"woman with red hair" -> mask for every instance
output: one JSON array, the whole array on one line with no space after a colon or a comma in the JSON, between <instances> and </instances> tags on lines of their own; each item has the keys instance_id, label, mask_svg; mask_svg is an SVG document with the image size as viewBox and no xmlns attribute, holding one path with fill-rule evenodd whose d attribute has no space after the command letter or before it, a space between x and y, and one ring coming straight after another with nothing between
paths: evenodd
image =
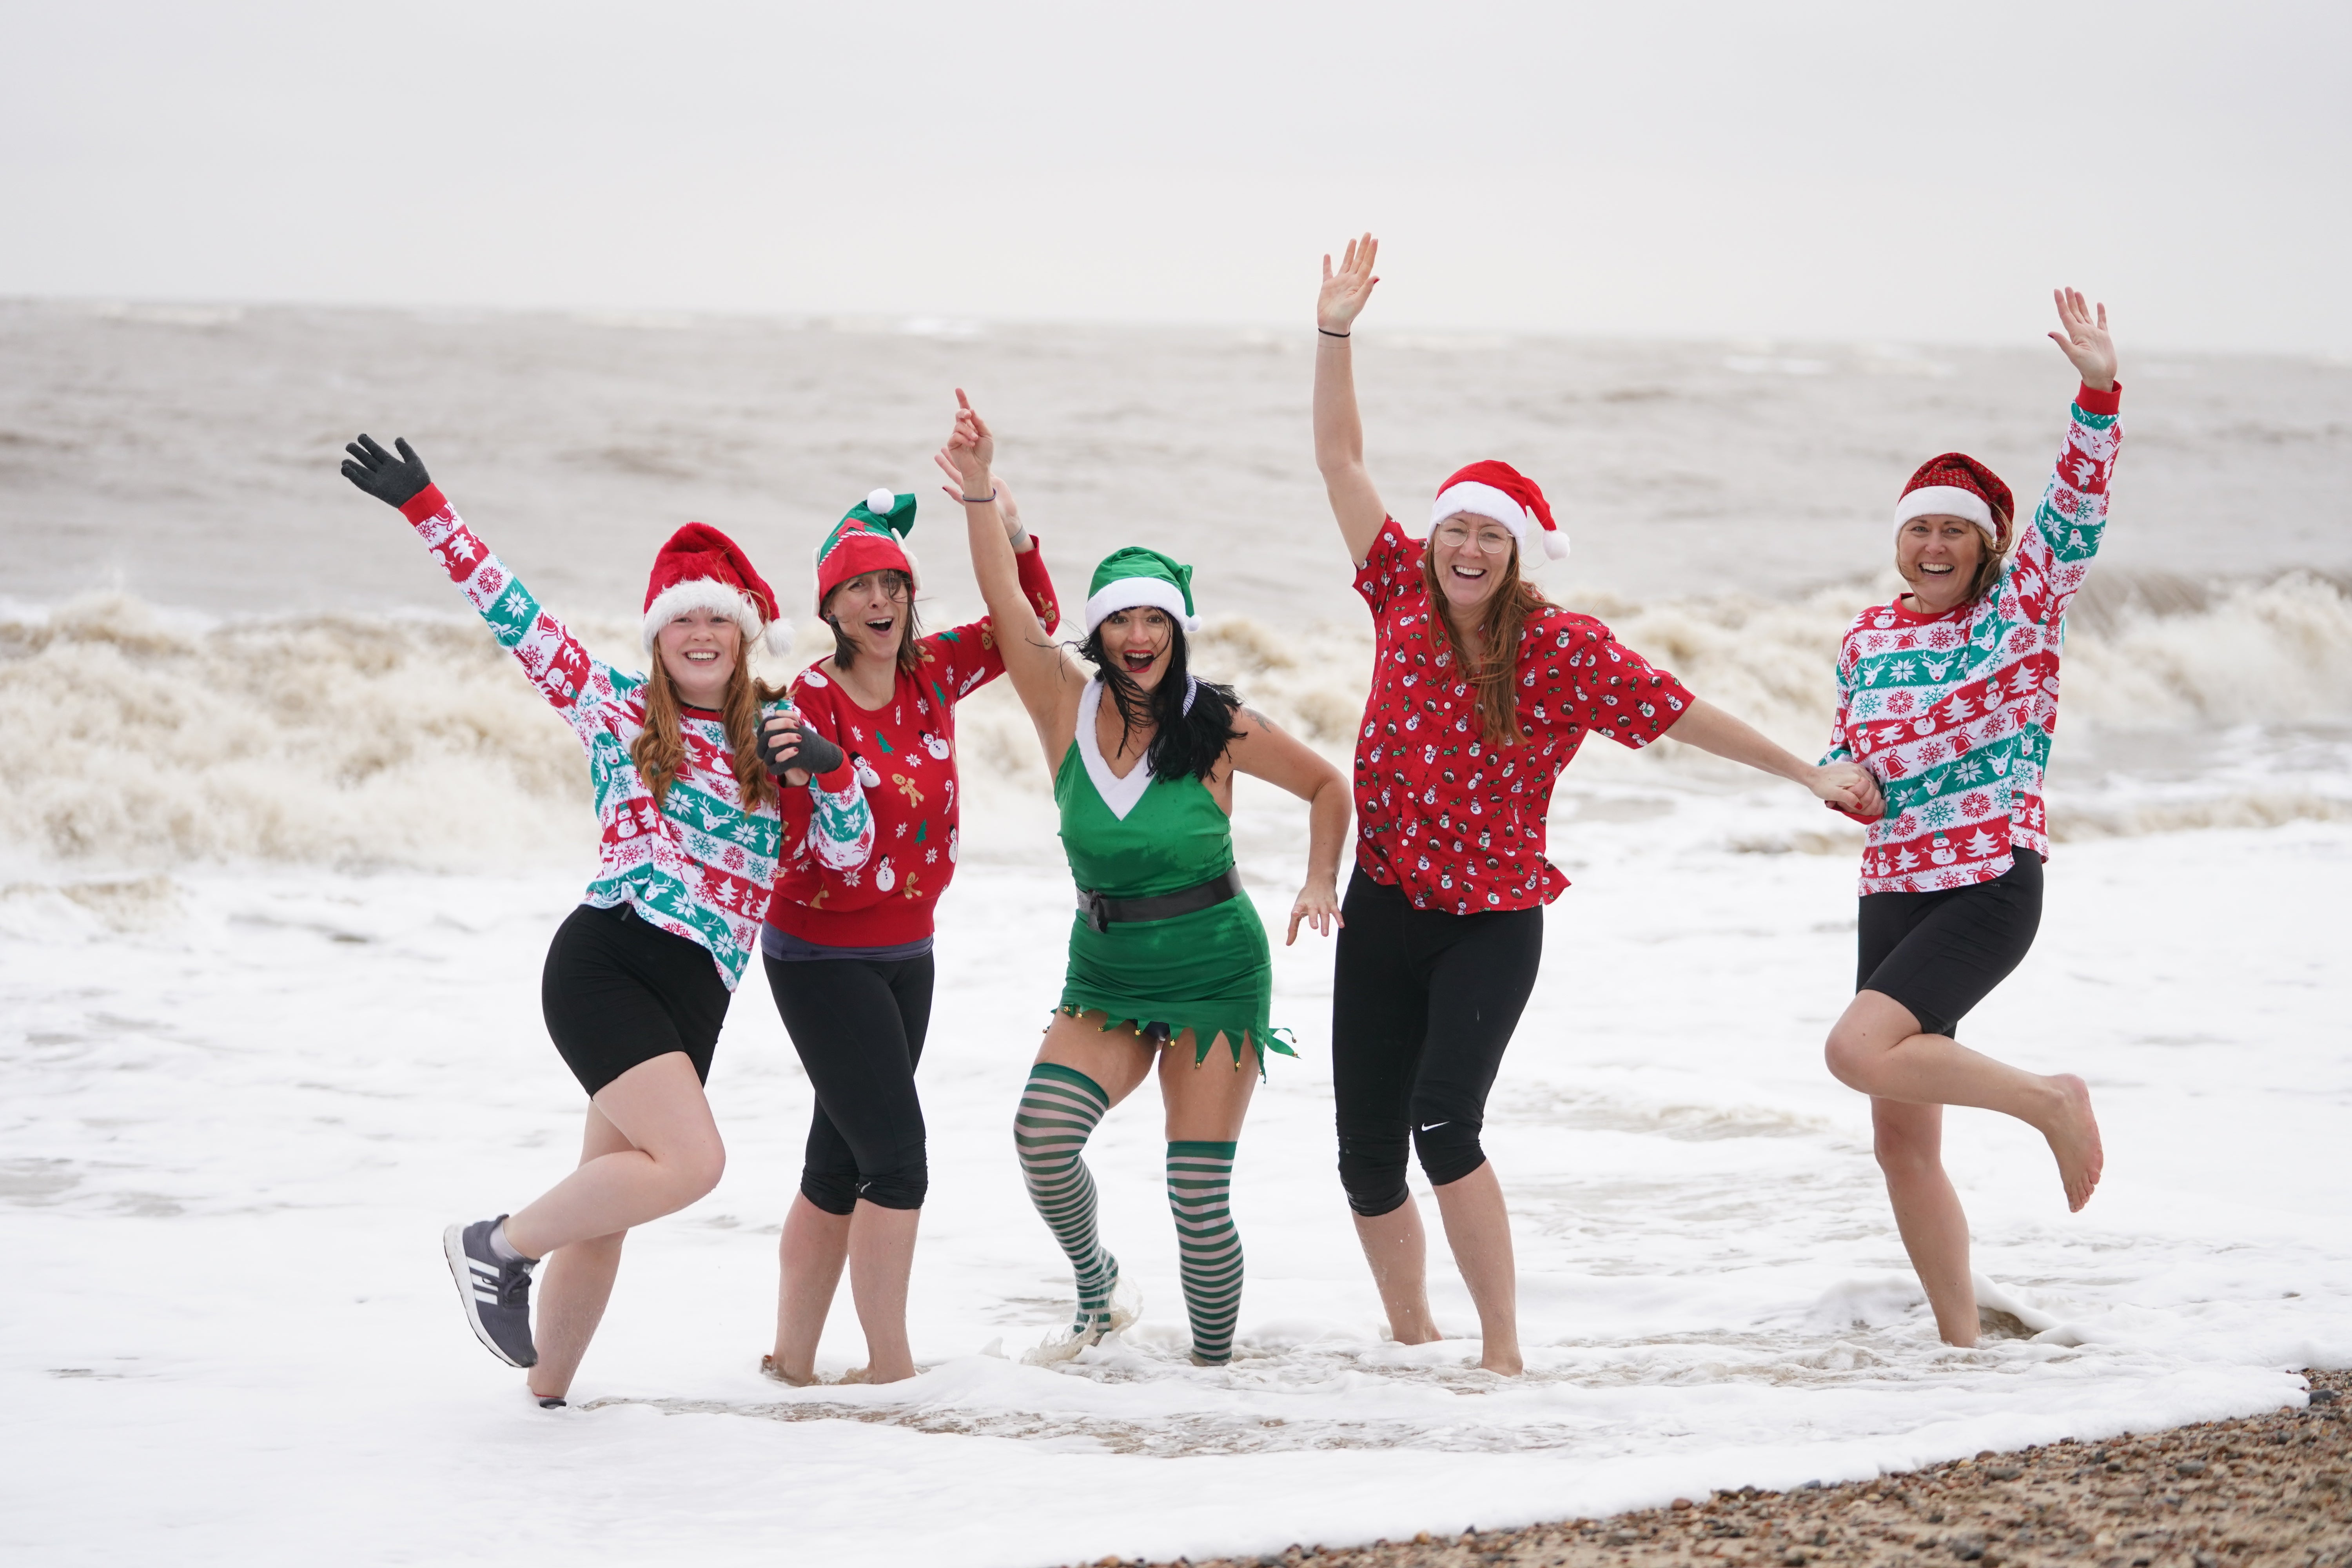
<instances>
[{"instance_id":1,"label":"woman with red hair","mask_svg":"<svg viewBox=\"0 0 2352 1568\"><path fill-rule=\"evenodd\" d=\"M1556 606L1522 574L1569 548L1540 488L1503 462L1472 463L1439 488L1426 542L1408 537L1381 501L1364 464L1349 334L1374 289L1375 239L1351 241L1337 270L1327 255L1318 308L1314 419L1318 465L1376 628L1376 666L1353 760L1359 847L1335 960L1332 1050L1341 1180L1395 1339L1412 1344L1440 1339L1426 1297L1423 1226L1405 1183L1410 1147L1433 1187L1449 1243L1481 1319L1482 1367L1509 1375L1521 1372L1512 1243L1503 1190L1480 1142L1486 1097L1537 975L1544 908L1569 886L1545 857L1547 812L1555 781L1590 732L1637 749L1664 735L1801 784L1822 800L1866 812L1877 798L1867 773L1849 763L1809 765L1619 643L1601 622Z\"/></svg>"}]
</instances>

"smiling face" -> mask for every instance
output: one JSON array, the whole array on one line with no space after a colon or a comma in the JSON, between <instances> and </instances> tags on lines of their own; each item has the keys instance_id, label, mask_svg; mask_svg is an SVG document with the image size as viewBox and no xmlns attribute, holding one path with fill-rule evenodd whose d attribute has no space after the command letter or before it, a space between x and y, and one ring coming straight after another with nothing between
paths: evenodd
<instances>
[{"instance_id":1,"label":"smiling face","mask_svg":"<svg viewBox=\"0 0 2352 1568\"><path fill-rule=\"evenodd\" d=\"M1517 543L1509 530L1498 521L1469 513L1456 513L1440 521L1432 531L1429 546L1438 580L1451 612L1465 617L1481 609L1499 586Z\"/></svg>"},{"instance_id":2,"label":"smiling face","mask_svg":"<svg viewBox=\"0 0 2352 1568\"><path fill-rule=\"evenodd\" d=\"M663 626L656 637L656 650L683 703L713 710L721 707L728 683L741 656L740 628L733 617L705 608L692 609Z\"/></svg>"},{"instance_id":3,"label":"smiling face","mask_svg":"<svg viewBox=\"0 0 2352 1568\"><path fill-rule=\"evenodd\" d=\"M905 574L895 570L877 570L850 579L838 585L827 597L821 613L840 636L850 641L861 657L868 656L886 665L896 661L909 620L910 585Z\"/></svg>"},{"instance_id":4,"label":"smiling face","mask_svg":"<svg viewBox=\"0 0 2352 1568\"><path fill-rule=\"evenodd\" d=\"M1919 607L1928 614L1941 614L1968 599L1990 542L1982 530L1969 520L1948 514L1927 514L1906 521L1896 533L1895 565Z\"/></svg>"},{"instance_id":5,"label":"smiling face","mask_svg":"<svg viewBox=\"0 0 2352 1568\"><path fill-rule=\"evenodd\" d=\"M1148 606L1113 611L1099 624L1098 631L1107 664L1121 670L1146 692L1155 689L1167 671L1172 642L1173 624L1167 612Z\"/></svg>"}]
</instances>

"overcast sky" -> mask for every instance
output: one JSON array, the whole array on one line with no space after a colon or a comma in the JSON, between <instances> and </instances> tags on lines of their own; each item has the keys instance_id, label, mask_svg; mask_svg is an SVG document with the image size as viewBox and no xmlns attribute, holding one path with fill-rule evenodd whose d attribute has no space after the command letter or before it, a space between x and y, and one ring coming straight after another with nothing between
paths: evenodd
<instances>
[{"instance_id":1,"label":"overcast sky","mask_svg":"<svg viewBox=\"0 0 2352 1568\"><path fill-rule=\"evenodd\" d=\"M2041 331L2049 285L2070 280L2115 304L2137 344L2352 353L2352 5L2175 4L1482 4L1097 3L669 4L7 3L0 6L0 295L1286 324L1307 320L1318 254L1362 226L1382 234L1386 325L1981 342Z\"/></svg>"}]
</instances>

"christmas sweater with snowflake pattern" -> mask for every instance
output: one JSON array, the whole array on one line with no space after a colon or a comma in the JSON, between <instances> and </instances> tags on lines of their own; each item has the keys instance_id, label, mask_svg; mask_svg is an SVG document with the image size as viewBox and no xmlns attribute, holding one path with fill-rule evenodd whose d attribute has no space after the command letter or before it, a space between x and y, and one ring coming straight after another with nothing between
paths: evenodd
<instances>
[{"instance_id":1,"label":"christmas sweater with snowflake pattern","mask_svg":"<svg viewBox=\"0 0 2352 1568\"><path fill-rule=\"evenodd\" d=\"M831 773L814 776L806 789L785 791L782 825L783 853L767 917L770 925L803 942L826 947L889 948L920 941L932 933L936 902L952 877L960 845L960 809L954 711L958 700L1004 672L990 618L922 637L920 676L897 670L890 699L881 710L867 710L814 665L795 678L790 694L808 728L843 748L845 761ZM1038 545L1014 556L1021 584L1048 632L1058 625L1058 604Z\"/></svg>"},{"instance_id":2,"label":"christmas sweater with snowflake pattern","mask_svg":"<svg viewBox=\"0 0 2352 1568\"><path fill-rule=\"evenodd\" d=\"M688 708L680 714L685 763L658 806L629 752L644 725L643 675L623 673L592 657L463 523L436 486L430 486L400 509L450 577L551 706L570 723L586 752L595 808L602 826L600 866L582 901L602 909L625 904L648 923L705 947L730 992L740 981L765 914L780 843L778 810L773 805L745 810L720 716Z\"/></svg>"},{"instance_id":3,"label":"christmas sweater with snowflake pattern","mask_svg":"<svg viewBox=\"0 0 2352 1568\"><path fill-rule=\"evenodd\" d=\"M1435 630L1422 567L1426 543L1405 536L1392 518L1386 519L1354 583L1376 619L1375 664L1354 757L1353 794L1359 828L1358 866L1375 881L1402 889L1416 908L1460 915L1533 908L1551 902L1570 884L1547 858L1546 818L1555 782L1589 733L1601 733L1632 749L1645 746L1668 731L1695 699L1679 681L1624 646L1597 619L1549 605L1525 618L1516 660L1521 743L1498 750L1483 742L1469 686L1458 678L1444 632Z\"/></svg>"},{"instance_id":4,"label":"christmas sweater with snowflake pattern","mask_svg":"<svg viewBox=\"0 0 2352 1568\"><path fill-rule=\"evenodd\" d=\"M1886 802L1885 815L1869 823L1860 882L1861 894L1936 891L1996 879L2011 868L2015 847L2049 857L2042 781L2055 729L2065 612L2104 537L2110 478L2121 441L2118 384L2103 393L2082 387L2072 408L2064 443L2040 503L1992 591L1976 603L1932 616L1905 607L1903 598L1863 612L1845 635L1837 665L1838 705L1826 762L1857 761L1877 777Z\"/></svg>"}]
</instances>

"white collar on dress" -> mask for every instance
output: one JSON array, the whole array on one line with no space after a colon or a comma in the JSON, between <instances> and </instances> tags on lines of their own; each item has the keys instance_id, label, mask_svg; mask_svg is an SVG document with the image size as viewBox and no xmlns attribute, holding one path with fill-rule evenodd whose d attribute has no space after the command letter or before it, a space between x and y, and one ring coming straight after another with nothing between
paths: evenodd
<instances>
[{"instance_id":1,"label":"white collar on dress","mask_svg":"<svg viewBox=\"0 0 2352 1568\"><path fill-rule=\"evenodd\" d=\"M1085 768L1101 798L1116 817L1123 821L1140 800L1152 781L1148 758L1139 759L1126 777L1115 776L1100 752L1097 739L1097 721L1105 683L1099 675L1090 680L1081 699L1076 739Z\"/></svg>"}]
</instances>

